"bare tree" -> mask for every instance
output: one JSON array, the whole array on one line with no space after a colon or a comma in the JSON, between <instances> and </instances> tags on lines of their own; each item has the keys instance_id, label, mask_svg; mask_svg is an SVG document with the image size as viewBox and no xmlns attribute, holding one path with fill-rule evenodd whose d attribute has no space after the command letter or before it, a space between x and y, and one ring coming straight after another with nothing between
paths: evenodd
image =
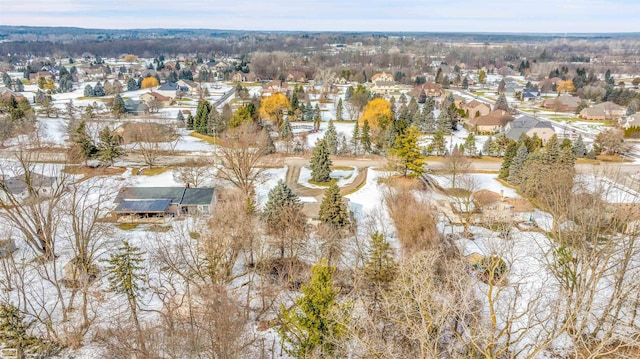
<instances>
[{"instance_id":1,"label":"bare tree","mask_svg":"<svg viewBox=\"0 0 640 359\"><path fill-rule=\"evenodd\" d=\"M15 163L5 163L0 169L2 176L0 183L0 206L4 207L0 212L0 216L21 232L27 244L37 252L41 254L44 260L55 259L55 242L57 234L62 199L67 186L70 181L67 175L61 172L56 174L54 170L48 170L42 165L35 165L36 156L22 150L17 156ZM47 176L37 172L35 167L38 167L52 176Z\"/></svg>"},{"instance_id":2,"label":"bare tree","mask_svg":"<svg viewBox=\"0 0 640 359\"><path fill-rule=\"evenodd\" d=\"M155 165L163 150L168 150L176 144L179 138L178 134L170 127L151 122L146 122L139 124L140 128L133 130L133 134L125 134L125 141L130 142L135 142L134 148L142 157L144 163L151 168ZM171 147L169 149L163 148L163 145Z\"/></svg>"},{"instance_id":3,"label":"bare tree","mask_svg":"<svg viewBox=\"0 0 640 359\"><path fill-rule=\"evenodd\" d=\"M455 190L457 183L456 181L459 176L460 175L468 172L470 168L472 163L470 159L464 155L463 151L461 151L457 148L454 148L453 151L444 157L443 164L443 170L449 178L451 183L451 188Z\"/></svg>"},{"instance_id":4,"label":"bare tree","mask_svg":"<svg viewBox=\"0 0 640 359\"><path fill-rule=\"evenodd\" d=\"M190 159L182 166L178 168L174 175L176 181L188 184L194 187L198 187L213 178L213 161L207 158L200 158L196 159Z\"/></svg>"},{"instance_id":5,"label":"bare tree","mask_svg":"<svg viewBox=\"0 0 640 359\"><path fill-rule=\"evenodd\" d=\"M220 140L220 145L217 149L218 157L222 163L217 169L216 177L230 183L242 191L247 197L251 197L254 191L254 186L264 178L263 174L267 167L261 166L261 161L268 150L267 146L268 144L267 134L258 130L253 124L244 124L239 127L229 132L224 140Z\"/></svg>"}]
</instances>

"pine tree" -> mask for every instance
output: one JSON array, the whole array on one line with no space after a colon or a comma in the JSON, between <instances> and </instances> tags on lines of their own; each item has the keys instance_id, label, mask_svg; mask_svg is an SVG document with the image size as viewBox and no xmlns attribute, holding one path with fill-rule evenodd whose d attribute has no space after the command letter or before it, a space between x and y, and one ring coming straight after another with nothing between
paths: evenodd
<instances>
[{"instance_id":1,"label":"pine tree","mask_svg":"<svg viewBox=\"0 0 640 359\"><path fill-rule=\"evenodd\" d=\"M493 140L492 136L489 136L488 138L483 145L482 152L484 154L490 156L494 156L494 154L492 150Z\"/></svg>"},{"instance_id":2,"label":"pine tree","mask_svg":"<svg viewBox=\"0 0 640 359\"><path fill-rule=\"evenodd\" d=\"M314 129L316 132L320 130L321 118L321 113L318 104L316 104L316 105L312 112L313 112L313 115Z\"/></svg>"},{"instance_id":3,"label":"pine tree","mask_svg":"<svg viewBox=\"0 0 640 359\"><path fill-rule=\"evenodd\" d=\"M360 131L358 122L356 121L354 125L354 126L351 138L351 144L352 152L354 155L358 155L359 151L360 143Z\"/></svg>"},{"instance_id":4,"label":"pine tree","mask_svg":"<svg viewBox=\"0 0 640 359\"><path fill-rule=\"evenodd\" d=\"M580 134L573 146L573 152L576 158L583 158L586 154L586 147L584 143L583 139L581 135Z\"/></svg>"},{"instance_id":5,"label":"pine tree","mask_svg":"<svg viewBox=\"0 0 640 359\"><path fill-rule=\"evenodd\" d=\"M445 144L444 133L441 131L436 131L433 136L430 145L429 145L431 149L429 152L435 153L437 155L443 155L445 152L446 147Z\"/></svg>"},{"instance_id":6,"label":"pine tree","mask_svg":"<svg viewBox=\"0 0 640 359\"><path fill-rule=\"evenodd\" d=\"M262 130L263 136L266 140L265 150L265 154L272 154L276 152L276 148L272 138L271 137L269 132L265 126Z\"/></svg>"},{"instance_id":7,"label":"pine tree","mask_svg":"<svg viewBox=\"0 0 640 359\"><path fill-rule=\"evenodd\" d=\"M442 109L436 121L435 125L435 129L436 131L445 132L447 133L451 131L451 120L449 116L449 112L447 110L443 109Z\"/></svg>"},{"instance_id":8,"label":"pine tree","mask_svg":"<svg viewBox=\"0 0 640 359\"><path fill-rule=\"evenodd\" d=\"M0 342L6 348L16 349L18 353L18 358L25 358L25 351L35 352L39 352L44 355L48 354L52 354L56 351L57 347L54 343L43 343L42 339L29 333L34 322L26 320L25 315L21 314L18 308L12 304L0 303Z\"/></svg>"},{"instance_id":9,"label":"pine tree","mask_svg":"<svg viewBox=\"0 0 640 359\"><path fill-rule=\"evenodd\" d=\"M131 245L127 241L123 241L116 253L112 253L106 261L107 279L109 283L109 288L112 292L125 295L127 299L131 313L138 335L138 343L142 352L146 352L143 338L138 316L138 300L143 290L142 283L144 279L142 263L144 262L143 255L139 248Z\"/></svg>"},{"instance_id":10,"label":"pine tree","mask_svg":"<svg viewBox=\"0 0 640 359\"><path fill-rule=\"evenodd\" d=\"M176 120L180 123L184 123L185 120L183 112L180 109L177 114Z\"/></svg>"},{"instance_id":11,"label":"pine tree","mask_svg":"<svg viewBox=\"0 0 640 359\"><path fill-rule=\"evenodd\" d=\"M112 166L114 160L122 156L124 152L120 144L120 137L112 131L111 131L108 126L100 131L99 136L99 142L97 148L97 154L100 160L107 162Z\"/></svg>"},{"instance_id":12,"label":"pine tree","mask_svg":"<svg viewBox=\"0 0 640 359\"><path fill-rule=\"evenodd\" d=\"M338 146L338 142L337 133L333 120L330 120L328 126L327 130L324 136L326 143L328 149L331 154L336 154L337 152Z\"/></svg>"},{"instance_id":13,"label":"pine tree","mask_svg":"<svg viewBox=\"0 0 640 359\"><path fill-rule=\"evenodd\" d=\"M417 128L410 126L404 134L400 135L397 139L395 148L391 152L392 155L400 159L403 176L406 177L410 174L413 176L420 176L424 171L424 157L421 152L418 141L420 133Z\"/></svg>"},{"instance_id":14,"label":"pine tree","mask_svg":"<svg viewBox=\"0 0 640 359\"><path fill-rule=\"evenodd\" d=\"M518 148L518 144L512 140L506 148L499 174L499 178L503 179L507 179L509 176L509 172L513 159L516 155Z\"/></svg>"},{"instance_id":15,"label":"pine tree","mask_svg":"<svg viewBox=\"0 0 640 359\"><path fill-rule=\"evenodd\" d=\"M377 302L381 291L387 289L388 285L394 280L397 267L394 256L394 252L389 243L381 232L376 232L371 235L371 242L370 247L367 253L363 268L364 279L369 291L372 296L374 303Z\"/></svg>"},{"instance_id":16,"label":"pine tree","mask_svg":"<svg viewBox=\"0 0 640 359\"><path fill-rule=\"evenodd\" d=\"M365 153L371 153L372 149L371 144L370 132L370 128L368 120L363 121L363 127L361 133L360 141Z\"/></svg>"},{"instance_id":17,"label":"pine tree","mask_svg":"<svg viewBox=\"0 0 640 359\"><path fill-rule=\"evenodd\" d=\"M125 105L124 101L121 96L118 94L114 97L112 110L111 112L115 115L113 116L117 119L119 119L125 112Z\"/></svg>"},{"instance_id":18,"label":"pine tree","mask_svg":"<svg viewBox=\"0 0 640 359\"><path fill-rule=\"evenodd\" d=\"M503 110L509 112L509 105L506 98L504 94L500 94L497 100L496 99L495 108L497 110Z\"/></svg>"},{"instance_id":19,"label":"pine tree","mask_svg":"<svg viewBox=\"0 0 640 359\"><path fill-rule=\"evenodd\" d=\"M340 230L344 229L350 225L350 216L348 207L340 193L340 190L335 180L326 190L320 206L319 215L320 222L336 230Z\"/></svg>"},{"instance_id":20,"label":"pine tree","mask_svg":"<svg viewBox=\"0 0 640 359\"><path fill-rule=\"evenodd\" d=\"M469 132L468 136L466 137L465 142L463 146L464 147L464 151L468 156L472 156L472 157L477 155L476 139L474 134L472 133L474 132Z\"/></svg>"},{"instance_id":21,"label":"pine tree","mask_svg":"<svg viewBox=\"0 0 640 359\"><path fill-rule=\"evenodd\" d=\"M309 100L307 100L307 102L304 108L304 120L307 121L313 121L314 117L314 111L312 106Z\"/></svg>"},{"instance_id":22,"label":"pine tree","mask_svg":"<svg viewBox=\"0 0 640 359\"><path fill-rule=\"evenodd\" d=\"M336 108L336 120L338 121L342 121L343 119L343 102L341 97L338 101Z\"/></svg>"},{"instance_id":23,"label":"pine tree","mask_svg":"<svg viewBox=\"0 0 640 359\"><path fill-rule=\"evenodd\" d=\"M281 179L274 188L272 188L268 195L268 199L261 217L265 225L268 234L280 234L289 224L290 218L287 214L292 214L301 211L303 206L298 197Z\"/></svg>"},{"instance_id":24,"label":"pine tree","mask_svg":"<svg viewBox=\"0 0 640 359\"><path fill-rule=\"evenodd\" d=\"M384 135L384 150L388 152L387 153L395 148L396 144L396 140L398 137L398 132L395 128L394 123L390 123L385 130Z\"/></svg>"},{"instance_id":25,"label":"pine tree","mask_svg":"<svg viewBox=\"0 0 640 359\"><path fill-rule=\"evenodd\" d=\"M92 96L101 97L105 96L105 92L104 88L100 82L97 82L95 86L93 87L93 91L94 95Z\"/></svg>"},{"instance_id":26,"label":"pine tree","mask_svg":"<svg viewBox=\"0 0 640 359\"><path fill-rule=\"evenodd\" d=\"M521 172L527 159L529 153L527 147L524 142L520 144L514 157L509 168L509 174L507 178L507 181L512 184L516 185L520 184L521 176Z\"/></svg>"},{"instance_id":27,"label":"pine tree","mask_svg":"<svg viewBox=\"0 0 640 359\"><path fill-rule=\"evenodd\" d=\"M94 91L92 86L88 85L86 85L84 89L84 97L93 97L95 96Z\"/></svg>"},{"instance_id":28,"label":"pine tree","mask_svg":"<svg viewBox=\"0 0 640 359\"><path fill-rule=\"evenodd\" d=\"M638 107L637 100L632 100L629 104L626 113L627 117L628 116L634 115L638 110Z\"/></svg>"},{"instance_id":29,"label":"pine tree","mask_svg":"<svg viewBox=\"0 0 640 359\"><path fill-rule=\"evenodd\" d=\"M328 155L330 155L325 139L323 138L317 142L313 150L311 160L310 158L311 175L311 179L316 182L326 182L330 181L330 167L332 162Z\"/></svg>"},{"instance_id":30,"label":"pine tree","mask_svg":"<svg viewBox=\"0 0 640 359\"><path fill-rule=\"evenodd\" d=\"M284 349L287 354L295 358L322 357L330 357L336 350L336 340L345 335L345 328L342 322L346 314L343 308L337 304L338 290L333 286L332 277L335 269L327 265L327 260L323 259L311 268L311 278L308 284L301 286L303 295L297 298L293 307L287 309L283 306L281 307L280 324L278 331L284 343Z\"/></svg>"},{"instance_id":31,"label":"pine tree","mask_svg":"<svg viewBox=\"0 0 640 359\"><path fill-rule=\"evenodd\" d=\"M86 127L86 122L81 120L73 134L72 139L75 144L79 150L80 154L85 161L92 158L96 155L97 149L92 138L88 133Z\"/></svg>"},{"instance_id":32,"label":"pine tree","mask_svg":"<svg viewBox=\"0 0 640 359\"><path fill-rule=\"evenodd\" d=\"M211 110L211 106L209 102L205 100L201 100L198 105L193 125L196 132L203 134L207 134L208 128L209 114Z\"/></svg>"},{"instance_id":33,"label":"pine tree","mask_svg":"<svg viewBox=\"0 0 640 359\"><path fill-rule=\"evenodd\" d=\"M282 124L280 131L280 137L283 139L291 139L293 136L292 130L289 122L288 119L285 119Z\"/></svg>"},{"instance_id":34,"label":"pine tree","mask_svg":"<svg viewBox=\"0 0 640 359\"><path fill-rule=\"evenodd\" d=\"M186 124L186 128L189 130L194 130L194 119L192 115L190 113L187 117Z\"/></svg>"},{"instance_id":35,"label":"pine tree","mask_svg":"<svg viewBox=\"0 0 640 359\"><path fill-rule=\"evenodd\" d=\"M127 81L127 90L130 91L134 91L138 89L138 84L136 80L132 77Z\"/></svg>"},{"instance_id":36,"label":"pine tree","mask_svg":"<svg viewBox=\"0 0 640 359\"><path fill-rule=\"evenodd\" d=\"M548 141L546 145L545 144L545 149L543 159L545 164L554 164L559 160L561 152L561 148L556 134L554 134Z\"/></svg>"}]
</instances>

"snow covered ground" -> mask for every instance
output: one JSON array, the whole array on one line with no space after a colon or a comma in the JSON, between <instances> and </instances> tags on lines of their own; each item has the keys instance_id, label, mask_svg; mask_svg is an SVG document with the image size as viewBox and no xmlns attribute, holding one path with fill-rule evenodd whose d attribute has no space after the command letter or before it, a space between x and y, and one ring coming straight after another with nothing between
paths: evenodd
<instances>
[{"instance_id":1,"label":"snow covered ground","mask_svg":"<svg viewBox=\"0 0 640 359\"><path fill-rule=\"evenodd\" d=\"M358 174L358 169L354 167L352 170L332 170L330 174L330 178L338 180L337 185L341 187L351 183L354 181ZM311 179L311 169L307 167L302 167L300 171L300 176L298 179L298 183L306 187L311 188L326 188L326 186L315 185L309 182Z\"/></svg>"}]
</instances>

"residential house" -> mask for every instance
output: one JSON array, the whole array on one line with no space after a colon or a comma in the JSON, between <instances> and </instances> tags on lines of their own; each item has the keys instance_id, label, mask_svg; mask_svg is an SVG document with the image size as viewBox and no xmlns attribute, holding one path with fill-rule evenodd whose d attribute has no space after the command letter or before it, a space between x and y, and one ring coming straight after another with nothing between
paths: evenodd
<instances>
[{"instance_id":1,"label":"residential house","mask_svg":"<svg viewBox=\"0 0 640 359\"><path fill-rule=\"evenodd\" d=\"M11 96L12 97L17 101L19 101L25 99L25 97L21 94L17 92L15 92L5 87L0 87L0 98L2 102L7 103L11 100Z\"/></svg>"},{"instance_id":2,"label":"residential house","mask_svg":"<svg viewBox=\"0 0 640 359\"><path fill-rule=\"evenodd\" d=\"M593 107L585 108L580 112L580 117L586 120L618 120L624 115L625 111L623 107L609 101L592 106Z\"/></svg>"},{"instance_id":3,"label":"residential house","mask_svg":"<svg viewBox=\"0 0 640 359\"><path fill-rule=\"evenodd\" d=\"M57 191L59 182L57 178L43 175L36 173L31 173L27 179L24 174L5 179L1 179L6 190L0 191L0 198L5 202L11 202L13 201L22 202L32 197L49 197Z\"/></svg>"},{"instance_id":4,"label":"residential house","mask_svg":"<svg viewBox=\"0 0 640 359\"><path fill-rule=\"evenodd\" d=\"M188 185L184 187L125 187L121 188L114 202L117 205L113 212L117 217L118 221L130 221L135 222L140 221L163 222L166 217L177 217L189 214L200 215L211 214L216 201L214 188L190 188Z\"/></svg>"},{"instance_id":5,"label":"residential house","mask_svg":"<svg viewBox=\"0 0 640 359\"><path fill-rule=\"evenodd\" d=\"M435 98L436 97L440 97L444 95L444 90L442 86L442 85L436 83L430 82L426 82L420 86L421 90L424 91L426 96Z\"/></svg>"},{"instance_id":6,"label":"residential house","mask_svg":"<svg viewBox=\"0 0 640 359\"><path fill-rule=\"evenodd\" d=\"M171 98L163 95L157 92L152 91L147 93L140 95L140 100L148 106L151 107L168 107L171 103ZM152 103L156 100L156 104Z\"/></svg>"},{"instance_id":7,"label":"residential house","mask_svg":"<svg viewBox=\"0 0 640 359\"><path fill-rule=\"evenodd\" d=\"M141 101L131 100L126 100L125 103L125 112L128 113L135 115L144 115L148 114L149 110L149 107L145 103Z\"/></svg>"},{"instance_id":8,"label":"residential house","mask_svg":"<svg viewBox=\"0 0 640 359\"><path fill-rule=\"evenodd\" d=\"M536 101L540 99L541 95L540 91L538 90L533 89L529 88L524 88L520 93L520 97L521 101Z\"/></svg>"},{"instance_id":9,"label":"residential house","mask_svg":"<svg viewBox=\"0 0 640 359\"><path fill-rule=\"evenodd\" d=\"M507 138L517 141L523 133L528 137L532 137L535 135L541 139L544 145L555 133L555 131L552 125L549 121L543 121L525 115L517 118L515 120L508 122L505 126L503 131Z\"/></svg>"},{"instance_id":10,"label":"residential house","mask_svg":"<svg viewBox=\"0 0 640 359\"><path fill-rule=\"evenodd\" d=\"M101 64L97 64L99 65L94 65L87 68L85 68L85 73L88 78L94 80L101 80L105 78L107 74L107 67Z\"/></svg>"},{"instance_id":11,"label":"residential house","mask_svg":"<svg viewBox=\"0 0 640 359\"><path fill-rule=\"evenodd\" d=\"M262 92L263 96L269 96L278 93L286 93L286 92L288 88L288 83L283 81L278 80L274 80L263 84L263 88Z\"/></svg>"},{"instance_id":12,"label":"residential house","mask_svg":"<svg viewBox=\"0 0 640 359\"><path fill-rule=\"evenodd\" d=\"M37 84L40 78L43 78L48 81L48 80L52 80L54 79L53 74L47 71L38 71L37 73L33 73L29 74L29 79L32 84Z\"/></svg>"},{"instance_id":13,"label":"residential house","mask_svg":"<svg viewBox=\"0 0 640 359\"><path fill-rule=\"evenodd\" d=\"M562 79L558 77L553 77L555 78L548 78L543 80L538 83L538 87L542 93L548 93L555 92L556 89L558 84L562 81Z\"/></svg>"},{"instance_id":14,"label":"residential house","mask_svg":"<svg viewBox=\"0 0 640 359\"><path fill-rule=\"evenodd\" d=\"M542 106L545 108L560 112L575 112L582 100L578 97L566 94L562 94L554 98L547 99L543 102Z\"/></svg>"},{"instance_id":15,"label":"residential house","mask_svg":"<svg viewBox=\"0 0 640 359\"><path fill-rule=\"evenodd\" d=\"M194 81L186 79L180 79L177 83L180 88L186 88L187 90L187 94L191 96L197 96L199 92L200 88L200 84Z\"/></svg>"},{"instance_id":16,"label":"residential house","mask_svg":"<svg viewBox=\"0 0 640 359\"><path fill-rule=\"evenodd\" d=\"M478 133L496 133L502 131L505 125L509 122L514 120L514 117L506 111L502 110L495 110L487 114L482 116L476 117L467 121L467 126L469 130Z\"/></svg>"},{"instance_id":17,"label":"residential house","mask_svg":"<svg viewBox=\"0 0 640 359\"><path fill-rule=\"evenodd\" d=\"M473 118L489 114L491 111L491 106L483 102L477 100L473 100L464 105L466 114L469 119L473 119Z\"/></svg>"},{"instance_id":18,"label":"residential house","mask_svg":"<svg viewBox=\"0 0 640 359\"><path fill-rule=\"evenodd\" d=\"M171 98L169 99L180 98L189 92L188 88L183 86L178 85L178 83L171 82L167 82L158 88L155 92L160 93L158 94Z\"/></svg>"},{"instance_id":19,"label":"residential house","mask_svg":"<svg viewBox=\"0 0 640 359\"><path fill-rule=\"evenodd\" d=\"M640 113L636 113L627 117L625 122L623 126L626 130L626 128L635 127L640 127Z\"/></svg>"},{"instance_id":20,"label":"residential house","mask_svg":"<svg viewBox=\"0 0 640 359\"><path fill-rule=\"evenodd\" d=\"M384 72L380 73L377 73L372 76L371 81L374 84L379 81L388 82L394 82L394 79L392 74Z\"/></svg>"},{"instance_id":21,"label":"residential house","mask_svg":"<svg viewBox=\"0 0 640 359\"><path fill-rule=\"evenodd\" d=\"M302 83L307 82L307 79L305 73L301 71L293 71L287 75L286 80L288 82L297 82Z\"/></svg>"}]
</instances>

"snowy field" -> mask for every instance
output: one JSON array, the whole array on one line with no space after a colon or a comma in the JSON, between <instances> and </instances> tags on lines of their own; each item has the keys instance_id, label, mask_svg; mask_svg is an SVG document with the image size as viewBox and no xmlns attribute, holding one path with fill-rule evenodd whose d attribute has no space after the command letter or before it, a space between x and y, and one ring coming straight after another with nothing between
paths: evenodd
<instances>
[{"instance_id":1,"label":"snowy field","mask_svg":"<svg viewBox=\"0 0 640 359\"><path fill-rule=\"evenodd\" d=\"M332 170L330 173L330 177L333 179L337 179L337 184L340 188L353 182L358 174L358 169L354 167L352 170ZM309 182L311 179L311 169L307 167L302 167L300 171L300 176L298 179L298 183L306 187L311 188L328 188L325 186L315 185Z\"/></svg>"}]
</instances>

